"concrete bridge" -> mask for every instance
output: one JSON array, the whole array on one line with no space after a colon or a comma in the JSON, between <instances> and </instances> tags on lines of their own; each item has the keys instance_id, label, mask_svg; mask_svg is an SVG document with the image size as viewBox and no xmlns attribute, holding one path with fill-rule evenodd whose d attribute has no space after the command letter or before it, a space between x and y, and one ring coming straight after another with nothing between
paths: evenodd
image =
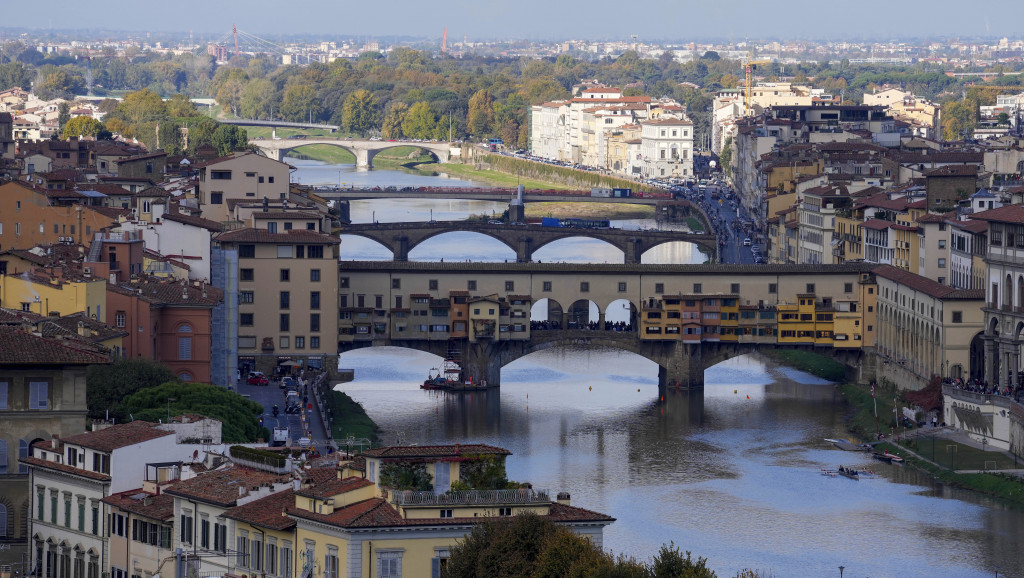
<instances>
[{"instance_id":1,"label":"concrete bridge","mask_svg":"<svg viewBox=\"0 0 1024 578\"><path fill-rule=\"evenodd\" d=\"M649 249L665 243L680 241L698 244L712 260L717 256L717 246L715 236L710 234L667 231L546 227L539 225L503 225L470 221L425 222L347 225L340 230L340 234L361 236L375 241L391 250L395 261L408 261L409 252L418 245L431 238L444 233L462 231L479 233L498 240L515 251L518 263L530 263L535 251L554 241L574 237L586 237L605 241L623 252L626 264L639 264L644 253Z\"/></svg>"},{"instance_id":2,"label":"concrete bridge","mask_svg":"<svg viewBox=\"0 0 1024 578\"><path fill-rule=\"evenodd\" d=\"M356 167L368 169L372 167L372 158L383 150L400 147L415 147L427 150L435 156L439 163L447 163L450 157L451 144L446 142L418 142L350 139L308 138L292 139L250 139L249 144L259 148L268 157L279 161L291 150L307 145L322 144L340 147L349 151L356 157Z\"/></svg>"},{"instance_id":3,"label":"concrete bridge","mask_svg":"<svg viewBox=\"0 0 1024 578\"><path fill-rule=\"evenodd\" d=\"M500 385L501 367L533 352L560 346L615 348L641 355L659 365L659 387L702 388L704 370L736 355L775 349L803 349L829 356L845 365L848 379L863 382L874 380L874 305L877 289L870 264L822 265L599 265L595 264L358 262L342 262L339 284L339 353L370 346L401 346L445 356L451 346L459 350L465 375ZM618 331L606 329L610 313L629 309L627 329ZM489 314L490 333L477 337L475 325ZM533 320L553 322L544 330L530 325ZM590 317L596 305L598 318Z\"/></svg>"},{"instance_id":4,"label":"concrete bridge","mask_svg":"<svg viewBox=\"0 0 1024 578\"><path fill-rule=\"evenodd\" d=\"M471 187L454 187L442 188L432 187L401 189L352 189L329 187L315 187L315 193L324 199L345 201L354 200L414 198L418 199L429 198L478 200L504 202L509 202L517 197L517 189L486 189ZM523 203L538 202L581 202L618 203L652 205L672 201L671 195L663 194L659 195L623 197L592 197L590 191L536 191L524 190Z\"/></svg>"}]
</instances>

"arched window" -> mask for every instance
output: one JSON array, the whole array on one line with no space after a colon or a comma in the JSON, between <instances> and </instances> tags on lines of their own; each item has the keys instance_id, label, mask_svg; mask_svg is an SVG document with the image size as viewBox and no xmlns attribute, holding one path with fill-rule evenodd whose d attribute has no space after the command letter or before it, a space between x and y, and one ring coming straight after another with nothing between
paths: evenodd
<instances>
[{"instance_id":1,"label":"arched window","mask_svg":"<svg viewBox=\"0 0 1024 578\"><path fill-rule=\"evenodd\" d=\"M1004 306L1008 307L1012 306L1013 302L1013 285L1011 276L1008 273L1005 278L1003 293L1004 298L1003 303Z\"/></svg>"},{"instance_id":2,"label":"arched window","mask_svg":"<svg viewBox=\"0 0 1024 578\"><path fill-rule=\"evenodd\" d=\"M177 327L178 339L178 360L192 360L192 339L191 335L193 331L191 325L187 324L182 324Z\"/></svg>"},{"instance_id":3,"label":"arched window","mask_svg":"<svg viewBox=\"0 0 1024 578\"><path fill-rule=\"evenodd\" d=\"M193 379L191 374L187 372L184 372L178 375L179 379L184 382L189 382Z\"/></svg>"},{"instance_id":4,"label":"arched window","mask_svg":"<svg viewBox=\"0 0 1024 578\"><path fill-rule=\"evenodd\" d=\"M0 502L0 538L6 537L9 535L8 528L8 510L6 505Z\"/></svg>"},{"instance_id":5,"label":"arched window","mask_svg":"<svg viewBox=\"0 0 1024 578\"><path fill-rule=\"evenodd\" d=\"M5 440L0 439L0 474L8 474L8 449L7 444Z\"/></svg>"},{"instance_id":6,"label":"arched window","mask_svg":"<svg viewBox=\"0 0 1024 578\"><path fill-rule=\"evenodd\" d=\"M30 453L30 445L28 441L24 439L19 439L19 458L25 458L29 457ZM28 474L28 466L25 464L19 462L19 474Z\"/></svg>"}]
</instances>

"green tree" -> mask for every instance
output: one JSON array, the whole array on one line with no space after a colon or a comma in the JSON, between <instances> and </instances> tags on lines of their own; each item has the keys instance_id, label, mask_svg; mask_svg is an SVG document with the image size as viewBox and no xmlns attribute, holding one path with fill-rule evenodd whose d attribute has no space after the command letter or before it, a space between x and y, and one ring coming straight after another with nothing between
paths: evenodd
<instances>
[{"instance_id":1,"label":"green tree","mask_svg":"<svg viewBox=\"0 0 1024 578\"><path fill-rule=\"evenodd\" d=\"M66 139L74 137L96 137L103 128L103 124L89 116L78 116L69 120L64 126L62 133L62 137Z\"/></svg>"},{"instance_id":2,"label":"green tree","mask_svg":"<svg viewBox=\"0 0 1024 578\"><path fill-rule=\"evenodd\" d=\"M58 67L48 64L40 68L38 80L33 90L42 100L49 100L58 98L73 99L75 95L83 90L85 84L84 77L71 66Z\"/></svg>"},{"instance_id":3,"label":"green tree","mask_svg":"<svg viewBox=\"0 0 1024 578\"><path fill-rule=\"evenodd\" d=\"M719 160L721 164L721 168L725 172L726 176L731 177L732 169L732 136L727 137L719 156Z\"/></svg>"},{"instance_id":4,"label":"green tree","mask_svg":"<svg viewBox=\"0 0 1024 578\"><path fill-rule=\"evenodd\" d=\"M167 366L157 362L141 359L120 359L109 365L94 365L87 368L86 379L88 416L93 419L103 419L107 414L121 421L128 417L122 406L124 400L130 395L140 390L155 387L163 383L176 380L176 376Z\"/></svg>"},{"instance_id":5,"label":"green tree","mask_svg":"<svg viewBox=\"0 0 1024 578\"><path fill-rule=\"evenodd\" d=\"M276 90L273 82L265 78L257 78L246 85L241 95L240 110L242 117L252 119L272 119L274 110L277 104L275 98Z\"/></svg>"},{"instance_id":6,"label":"green tree","mask_svg":"<svg viewBox=\"0 0 1024 578\"><path fill-rule=\"evenodd\" d=\"M160 95L149 89L145 88L127 94L117 108L116 113L130 124L137 125L144 122L160 120L167 117L167 107Z\"/></svg>"},{"instance_id":7,"label":"green tree","mask_svg":"<svg viewBox=\"0 0 1024 578\"><path fill-rule=\"evenodd\" d=\"M124 399L123 410L135 419L150 421L166 420L168 415L173 416L185 413L196 413L222 422L222 438L225 443L236 443L255 442L263 429L259 421L264 408L259 404L249 400L237 393L221 387L198 383L168 382L158 386L142 389Z\"/></svg>"},{"instance_id":8,"label":"green tree","mask_svg":"<svg viewBox=\"0 0 1024 578\"><path fill-rule=\"evenodd\" d=\"M403 136L402 124L406 114L409 110L409 105L401 101L393 101L388 108L382 123L382 136L386 139L401 139Z\"/></svg>"},{"instance_id":9,"label":"green tree","mask_svg":"<svg viewBox=\"0 0 1024 578\"><path fill-rule=\"evenodd\" d=\"M491 94L488 90L479 90L468 100L467 128L471 135L477 138L483 138L490 134L491 129L494 118L493 101Z\"/></svg>"},{"instance_id":10,"label":"green tree","mask_svg":"<svg viewBox=\"0 0 1024 578\"><path fill-rule=\"evenodd\" d=\"M281 109L282 113L287 120L295 122L310 122L320 116L322 108L317 98L316 90L310 85L303 83L294 83L285 90Z\"/></svg>"},{"instance_id":11,"label":"green tree","mask_svg":"<svg viewBox=\"0 0 1024 578\"><path fill-rule=\"evenodd\" d=\"M1008 125L1010 116L1004 112L1000 112L997 118L998 125Z\"/></svg>"},{"instance_id":12,"label":"green tree","mask_svg":"<svg viewBox=\"0 0 1024 578\"><path fill-rule=\"evenodd\" d=\"M363 136L379 126L380 118L377 99L368 90L360 89L350 93L344 102L342 117L342 129L348 132Z\"/></svg>"},{"instance_id":13,"label":"green tree","mask_svg":"<svg viewBox=\"0 0 1024 578\"><path fill-rule=\"evenodd\" d=\"M33 74L31 69L22 62L14 61L0 64L0 90L5 90L10 88L19 87L27 89L30 86Z\"/></svg>"},{"instance_id":14,"label":"green tree","mask_svg":"<svg viewBox=\"0 0 1024 578\"><path fill-rule=\"evenodd\" d=\"M187 127L187 144L186 149L189 154L194 154L197 148L203 145L214 145L213 136L220 124L212 119L204 118L193 124Z\"/></svg>"},{"instance_id":15,"label":"green tree","mask_svg":"<svg viewBox=\"0 0 1024 578\"><path fill-rule=\"evenodd\" d=\"M157 138L160 150L161 149L170 155L176 155L184 153L184 144L179 122L172 120L168 120L160 123L157 131Z\"/></svg>"},{"instance_id":16,"label":"green tree","mask_svg":"<svg viewBox=\"0 0 1024 578\"><path fill-rule=\"evenodd\" d=\"M183 118L194 117L199 114L195 105L186 94L177 93L170 97L166 102L166 112L169 117L174 118Z\"/></svg>"},{"instance_id":17,"label":"green tree","mask_svg":"<svg viewBox=\"0 0 1024 578\"><path fill-rule=\"evenodd\" d=\"M236 150L245 149L248 145L247 130L239 126L222 124L213 131L211 144L217 148L220 155L227 155Z\"/></svg>"},{"instance_id":18,"label":"green tree","mask_svg":"<svg viewBox=\"0 0 1024 578\"><path fill-rule=\"evenodd\" d=\"M942 121L944 139L948 141L953 140L958 140L969 137L973 133L978 121L978 106L975 100L968 99L950 102L943 105Z\"/></svg>"},{"instance_id":19,"label":"green tree","mask_svg":"<svg viewBox=\"0 0 1024 578\"><path fill-rule=\"evenodd\" d=\"M686 551L685 558L673 541L668 545L663 545L653 560L652 569L654 578L715 578L716 574L706 566L707 560L703 556L693 561L690 551Z\"/></svg>"},{"instance_id":20,"label":"green tree","mask_svg":"<svg viewBox=\"0 0 1024 578\"><path fill-rule=\"evenodd\" d=\"M216 99L218 103L222 108L230 110L233 115L238 115L243 91L245 86L242 80L238 78L230 78L221 84L216 94Z\"/></svg>"},{"instance_id":21,"label":"green tree","mask_svg":"<svg viewBox=\"0 0 1024 578\"><path fill-rule=\"evenodd\" d=\"M70 112L70 105L67 101L63 101L58 106L58 131L63 132L64 128L71 119Z\"/></svg>"},{"instance_id":22,"label":"green tree","mask_svg":"<svg viewBox=\"0 0 1024 578\"><path fill-rule=\"evenodd\" d=\"M402 124L402 131L406 137L417 139L429 139L433 133L436 126L436 118L434 113L429 104L425 102L418 102L410 107L403 119Z\"/></svg>"}]
</instances>

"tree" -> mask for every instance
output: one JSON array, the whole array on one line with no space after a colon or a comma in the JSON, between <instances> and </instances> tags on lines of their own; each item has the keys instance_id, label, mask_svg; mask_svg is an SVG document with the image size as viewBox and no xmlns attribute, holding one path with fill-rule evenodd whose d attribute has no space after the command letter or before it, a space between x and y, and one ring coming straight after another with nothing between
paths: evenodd
<instances>
[{"instance_id":1,"label":"tree","mask_svg":"<svg viewBox=\"0 0 1024 578\"><path fill-rule=\"evenodd\" d=\"M978 106L975 100L969 99L950 102L943 105L942 123L943 127L943 135L945 140L958 140L969 137L973 132L978 120Z\"/></svg>"},{"instance_id":2,"label":"tree","mask_svg":"<svg viewBox=\"0 0 1024 578\"><path fill-rule=\"evenodd\" d=\"M704 60L717 61L721 59L720 54L716 51L712 51L708 50L700 58Z\"/></svg>"},{"instance_id":3,"label":"tree","mask_svg":"<svg viewBox=\"0 0 1024 578\"><path fill-rule=\"evenodd\" d=\"M109 365L94 365L87 368L86 379L88 416L93 419L103 419L107 414L121 421L128 417L122 406L124 400L130 395L140 390L154 387L177 379L173 372L166 366L157 362L141 359L120 359Z\"/></svg>"},{"instance_id":4,"label":"tree","mask_svg":"<svg viewBox=\"0 0 1024 578\"><path fill-rule=\"evenodd\" d=\"M187 145L186 149L189 154L194 154L197 148L203 145L213 145L213 136L220 124L212 119L204 118L194 124L188 127L187 136Z\"/></svg>"},{"instance_id":5,"label":"tree","mask_svg":"<svg viewBox=\"0 0 1024 578\"><path fill-rule=\"evenodd\" d=\"M1008 125L1010 116L1004 112L1000 112L997 118L998 125Z\"/></svg>"},{"instance_id":6,"label":"tree","mask_svg":"<svg viewBox=\"0 0 1024 578\"><path fill-rule=\"evenodd\" d=\"M222 422L222 438L225 443L236 443L255 442L263 429L259 421L264 409L260 404L249 400L237 393L217 386L199 383L187 383L171 381L158 386L142 389L124 399L123 409L135 419L150 421L166 420L168 415L174 416L184 413L196 413Z\"/></svg>"},{"instance_id":7,"label":"tree","mask_svg":"<svg viewBox=\"0 0 1024 578\"><path fill-rule=\"evenodd\" d=\"M727 137L719 156L719 160L722 166L722 169L725 173L727 177L731 177L732 169L732 136Z\"/></svg>"},{"instance_id":8,"label":"tree","mask_svg":"<svg viewBox=\"0 0 1024 578\"><path fill-rule=\"evenodd\" d=\"M66 139L76 137L96 137L104 127L102 123L89 116L78 116L69 120L64 126L62 133L62 137Z\"/></svg>"},{"instance_id":9,"label":"tree","mask_svg":"<svg viewBox=\"0 0 1024 578\"><path fill-rule=\"evenodd\" d=\"M166 101L166 111L168 116L172 118L185 118L197 116L198 112L195 105L187 95L178 93L174 95Z\"/></svg>"},{"instance_id":10,"label":"tree","mask_svg":"<svg viewBox=\"0 0 1024 578\"><path fill-rule=\"evenodd\" d=\"M654 578L715 578L716 574L706 566L707 558L700 557L695 561L691 558L691 553L687 550L684 558L679 549L671 541L669 545L663 545L653 560L652 569Z\"/></svg>"},{"instance_id":11,"label":"tree","mask_svg":"<svg viewBox=\"0 0 1024 578\"><path fill-rule=\"evenodd\" d=\"M393 101L388 108L382 123L382 137L388 139L399 139L403 137L402 125L405 116L409 109L409 105L401 101Z\"/></svg>"},{"instance_id":12,"label":"tree","mask_svg":"<svg viewBox=\"0 0 1024 578\"><path fill-rule=\"evenodd\" d=\"M67 101L63 101L58 106L58 132L63 132L64 128L70 120L70 105Z\"/></svg>"},{"instance_id":13,"label":"tree","mask_svg":"<svg viewBox=\"0 0 1024 578\"><path fill-rule=\"evenodd\" d=\"M211 144L217 148L220 155L227 155L236 150L243 149L248 145L247 130L241 127L233 125L225 125L223 124L218 126L212 135L212 140Z\"/></svg>"},{"instance_id":14,"label":"tree","mask_svg":"<svg viewBox=\"0 0 1024 578\"><path fill-rule=\"evenodd\" d=\"M310 85L296 82L286 89L281 108L282 113L287 120L295 122L309 122L321 114L322 108L317 98L315 89Z\"/></svg>"},{"instance_id":15,"label":"tree","mask_svg":"<svg viewBox=\"0 0 1024 578\"><path fill-rule=\"evenodd\" d=\"M160 148L168 154L173 155L182 154L184 147L180 124L173 120L168 120L160 123L157 132L157 140Z\"/></svg>"},{"instance_id":16,"label":"tree","mask_svg":"<svg viewBox=\"0 0 1024 578\"><path fill-rule=\"evenodd\" d=\"M216 100L221 107L230 110L233 115L238 115L244 84L239 78L230 78L221 84L216 94Z\"/></svg>"},{"instance_id":17,"label":"tree","mask_svg":"<svg viewBox=\"0 0 1024 578\"><path fill-rule=\"evenodd\" d=\"M26 88L30 86L33 74L28 66L21 62L14 61L0 64L0 90L4 90L16 87Z\"/></svg>"},{"instance_id":18,"label":"tree","mask_svg":"<svg viewBox=\"0 0 1024 578\"><path fill-rule=\"evenodd\" d=\"M364 136L372 130L377 128L380 122L379 110L377 100L370 92L364 89L360 89L350 93L344 102L342 117L342 127L345 131L359 135Z\"/></svg>"},{"instance_id":19,"label":"tree","mask_svg":"<svg viewBox=\"0 0 1024 578\"><path fill-rule=\"evenodd\" d=\"M436 118L433 111L428 103L424 102L418 102L410 107L408 111L404 116L401 127L405 136L414 139L430 139L436 125Z\"/></svg>"},{"instance_id":20,"label":"tree","mask_svg":"<svg viewBox=\"0 0 1024 578\"><path fill-rule=\"evenodd\" d=\"M117 113L130 124L137 125L144 122L160 120L167 117L167 107L160 95L147 88L127 94L117 108Z\"/></svg>"},{"instance_id":21,"label":"tree","mask_svg":"<svg viewBox=\"0 0 1024 578\"><path fill-rule=\"evenodd\" d=\"M483 138L490 134L492 124L494 119L493 100L488 90L479 90L468 101L467 126L470 134L478 138Z\"/></svg>"},{"instance_id":22,"label":"tree","mask_svg":"<svg viewBox=\"0 0 1024 578\"><path fill-rule=\"evenodd\" d=\"M84 77L72 67L58 67L51 65L44 65L39 72L39 78L34 88L34 92L43 100L49 100L58 98L73 99L75 94L84 88Z\"/></svg>"},{"instance_id":23,"label":"tree","mask_svg":"<svg viewBox=\"0 0 1024 578\"><path fill-rule=\"evenodd\" d=\"M272 119L276 101L275 97L276 91L274 83L265 78L257 78L246 85L241 96L240 108L241 116L251 119Z\"/></svg>"}]
</instances>

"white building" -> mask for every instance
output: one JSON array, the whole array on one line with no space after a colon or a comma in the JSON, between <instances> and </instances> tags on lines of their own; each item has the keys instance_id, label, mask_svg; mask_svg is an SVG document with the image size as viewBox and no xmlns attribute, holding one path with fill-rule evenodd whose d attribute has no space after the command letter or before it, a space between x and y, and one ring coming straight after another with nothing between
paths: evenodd
<instances>
[{"instance_id":1,"label":"white building","mask_svg":"<svg viewBox=\"0 0 1024 578\"><path fill-rule=\"evenodd\" d=\"M642 171L644 176L648 178L675 177L687 177L693 175L693 123L687 119L675 118L662 116L660 119L641 122L641 139Z\"/></svg>"}]
</instances>

